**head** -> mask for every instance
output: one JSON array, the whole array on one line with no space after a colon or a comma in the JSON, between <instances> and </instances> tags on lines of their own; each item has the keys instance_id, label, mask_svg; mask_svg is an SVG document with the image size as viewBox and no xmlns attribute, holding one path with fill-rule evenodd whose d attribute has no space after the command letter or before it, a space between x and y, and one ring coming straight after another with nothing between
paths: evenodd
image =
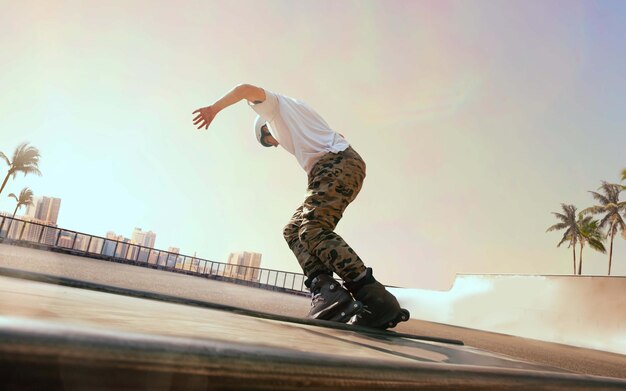
<instances>
[{"instance_id":1,"label":"head","mask_svg":"<svg viewBox=\"0 0 626 391\"><path fill-rule=\"evenodd\" d=\"M277 140L272 136L269 130L266 122L258 115L255 121L255 135L257 139L262 146L269 147L277 147L279 144Z\"/></svg>"}]
</instances>

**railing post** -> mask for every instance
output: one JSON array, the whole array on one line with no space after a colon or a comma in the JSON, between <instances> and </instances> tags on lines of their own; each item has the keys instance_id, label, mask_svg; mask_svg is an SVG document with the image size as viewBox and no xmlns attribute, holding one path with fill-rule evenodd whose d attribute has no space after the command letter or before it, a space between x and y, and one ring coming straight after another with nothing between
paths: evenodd
<instances>
[{"instance_id":1,"label":"railing post","mask_svg":"<svg viewBox=\"0 0 626 391\"><path fill-rule=\"evenodd\" d=\"M85 253L88 253L89 251L92 239L92 237L93 236L89 235L89 239L86 249Z\"/></svg>"},{"instance_id":2,"label":"railing post","mask_svg":"<svg viewBox=\"0 0 626 391\"><path fill-rule=\"evenodd\" d=\"M43 225L38 224L41 228L40 234L38 240L37 244L41 244L41 240L43 236L44 231L45 229Z\"/></svg>"},{"instance_id":3,"label":"railing post","mask_svg":"<svg viewBox=\"0 0 626 391\"><path fill-rule=\"evenodd\" d=\"M58 247L58 243L60 239L61 235L62 229L59 229L55 243L54 247Z\"/></svg>"},{"instance_id":4,"label":"railing post","mask_svg":"<svg viewBox=\"0 0 626 391\"><path fill-rule=\"evenodd\" d=\"M0 236L2 232L2 231L6 218L5 216L2 216L2 223L0 225Z\"/></svg>"},{"instance_id":5,"label":"railing post","mask_svg":"<svg viewBox=\"0 0 626 391\"><path fill-rule=\"evenodd\" d=\"M73 238L71 249L75 249L75 245L78 234L75 231L74 233L74 240Z\"/></svg>"},{"instance_id":6,"label":"railing post","mask_svg":"<svg viewBox=\"0 0 626 391\"><path fill-rule=\"evenodd\" d=\"M19 238L20 242L22 240L23 234L25 230L26 224L27 224L24 220L24 224L21 231Z\"/></svg>"},{"instance_id":7,"label":"railing post","mask_svg":"<svg viewBox=\"0 0 626 391\"><path fill-rule=\"evenodd\" d=\"M10 217L12 218L8 218L10 219L9 224L7 228L7 233L5 237L8 239L10 239L10 230L12 226L14 219L14 218Z\"/></svg>"}]
</instances>

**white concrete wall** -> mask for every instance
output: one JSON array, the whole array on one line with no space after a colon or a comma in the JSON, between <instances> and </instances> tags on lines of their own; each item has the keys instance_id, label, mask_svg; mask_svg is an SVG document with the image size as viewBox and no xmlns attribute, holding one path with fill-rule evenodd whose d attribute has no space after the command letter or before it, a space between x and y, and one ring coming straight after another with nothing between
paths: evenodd
<instances>
[{"instance_id":1,"label":"white concrete wall","mask_svg":"<svg viewBox=\"0 0 626 391\"><path fill-rule=\"evenodd\" d=\"M390 289L398 298L403 307L409 309L413 318L559 343L626 354L626 277L511 275L458 275L450 291L433 291L417 289L394 288Z\"/></svg>"}]
</instances>

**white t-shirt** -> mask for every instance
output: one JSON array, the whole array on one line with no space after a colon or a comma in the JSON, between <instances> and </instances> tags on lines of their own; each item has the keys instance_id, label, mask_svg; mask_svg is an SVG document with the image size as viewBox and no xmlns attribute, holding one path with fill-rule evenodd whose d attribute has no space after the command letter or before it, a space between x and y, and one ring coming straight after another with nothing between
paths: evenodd
<instances>
[{"instance_id":1,"label":"white t-shirt","mask_svg":"<svg viewBox=\"0 0 626 391\"><path fill-rule=\"evenodd\" d=\"M341 135L331 129L321 116L305 103L301 101L265 90L266 98L262 103L253 104L249 103L252 108L267 122L269 131L282 147L295 156L297 161L308 174L320 157L329 152L338 153L348 148L349 144Z\"/></svg>"}]
</instances>

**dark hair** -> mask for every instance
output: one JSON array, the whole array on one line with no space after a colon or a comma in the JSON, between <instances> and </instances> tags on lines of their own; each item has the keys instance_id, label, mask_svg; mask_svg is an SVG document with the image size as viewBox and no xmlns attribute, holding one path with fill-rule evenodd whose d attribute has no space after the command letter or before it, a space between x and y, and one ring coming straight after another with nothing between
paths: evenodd
<instances>
[{"instance_id":1,"label":"dark hair","mask_svg":"<svg viewBox=\"0 0 626 391\"><path fill-rule=\"evenodd\" d=\"M265 137L269 135L270 137L271 135L271 134L267 128L267 124L263 124L265 125L261 126L261 132L260 143L265 147L269 147L273 146L271 144L267 144L264 140Z\"/></svg>"}]
</instances>

